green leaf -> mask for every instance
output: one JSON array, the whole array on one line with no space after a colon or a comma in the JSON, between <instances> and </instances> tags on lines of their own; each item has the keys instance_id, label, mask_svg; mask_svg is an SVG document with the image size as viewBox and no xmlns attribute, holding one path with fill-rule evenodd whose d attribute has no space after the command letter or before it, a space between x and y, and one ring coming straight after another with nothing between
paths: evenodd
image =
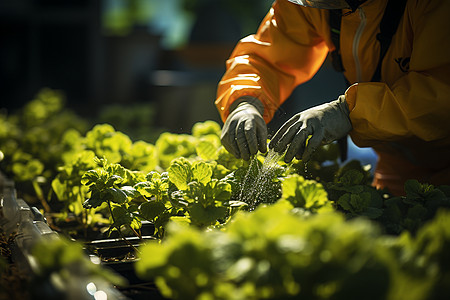
<instances>
[{"instance_id":1,"label":"green leaf","mask_svg":"<svg viewBox=\"0 0 450 300\"><path fill-rule=\"evenodd\" d=\"M169 186L167 177L163 176L156 172L151 172L146 175L147 181L137 183L134 187L144 196L148 198L155 196L160 200L166 194Z\"/></svg>"},{"instance_id":2,"label":"green leaf","mask_svg":"<svg viewBox=\"0 0 450 300\"><path fill-rule=\"evenodd\" d=\"M383 210L382 210L378 208L372 207L368 207L361 215L365 216L372 219L375 219L379 217L383 214Z\"/></svg>"},{"instance_id":3,"label":"green leaf","mask_svg":"<svg viewBox=\"0 0 450 300\"><path fill-rule=\"evenodd\" d=\"M109 177L105 183L105 187L111 187L124 181L124 178L118 175L113 175Z\"/></svg>"},{"instance_id":4,"label":"green leaf","mask_svg":"<svg viewBox=\"0 0 450 300\"><path fill-rule=\"evenodd\" d=\"M192 135L196 137L199 137L211 134L218 136L220 136L221 131L221 127L220 126L217 122L209 120L203 122L199 122L193 125L192 130Z\"/></svg>"},{"instance_id":5,"label":"green leaf","mask_svg":"<svg viewBox=\"0 0 450 300\"><path fill-rule=\"evenodd\" d=\"M351 194L350 197L350 204L352 207L354 212L359 213L360 213L366 209L368 205L368 201L370 201L370 199L367 199L367 195L364 196L363 194Z\"/></svg>"},{"instance_id":6,"label":"green leaf","mask_svg":"<svg viewBox=\"0 0 450 300\"><path fill-rule=\"evenodd\" d=\"M189 161L183 158L181 158L172 162L169 168L168 167L169 180L176 185L177 189L184 190L188 188L188 183L192 181L193 175Z\"/></svg>"},{"instance_id":7,"label":"green leaf","mask_svg":"<svg viewBox=\"0 0 450 300\"><path fill-rule=\"evenodd\" d=\"M99 206L104 202L106 201L105 197L104 196L101 192L97 191L93 191L91 194L91 197L88 199L83 203L83 207L86 209L95 208Z\"/></svg>"},{"instance_id":8,"label":"green leaf","mask_svg":"<svg viewBox=\"0 0 450 300\"><path fill-rule=\"evenodd\" d=\"M129 161L129 168L133 170L139 170L145 172L147 172L155 169L158 164L158 158L156 149L154 145L147 143L143 141L138 141L133 144L129 153L128 153L130 157L127 157Z\"/></svg>"},{"instance_id":9,"label":"green leaf","mask_svg":"<svg viewBox=\"0 0 450 300\"><path fill-rule=\"evenodd\" d=\"M59 179L60 178L56 178L52 181L51 186L53 191L56 195L58 200L61 201L67 200L65 199L66 187L67 189L66 185L62 183Z\"/></svg>"},{"instance_id":10,"label":"green leaf","mask_svg":"<svg viewBox=\"0 0 450 300\"><path fill-rule=\"evenodd\" d=\"M204 162L195 162L192 167L192 170L193 178L204 185L211 181L212 171L212 169L210 165Z\"/></svg>"},{"instance_id":11,"label":"green leaf","mask_svg":"<svg viewBox=\"0 0 450 300\"><path fill-rule=\"evenodd\" d=\"M346 186L339 187L336 189L344 191L348 193L357 194L362 193L364 190L364 186L362 185L344 185Z\"/></svg>"},{"instance_id":12,"label":"green leaf","mask_svg":"<svg viewBox=\"0 0 450 300\"><path fill-rule=\"evenodd\" d=\"M343 175L340 179L340 182L345 185L356 185L361 184L364 178L364 175L360 172L357 170L351 169L346 172Z\"/></svg>"},{"instance_id":13,"label":"green leaf","mask_svg":"<svg viewBox=\"0 0 450 300\"><path fill-rule=\"evenodd\" d=\"M247 206L249 205L245 202L241 201L229 201L228 204L228 206L233 207L242 207Z\"/></svg>"},{"instance_id":14,"label":"green leaf","mask_svg":"<svg viewBox=\"0 0 450 300\"><path fill-rule=\"evenodd\" d=\"M160 180L161 178L161 174L159 174L159 173L155 171L153 171L149 172L146 176L146 180L152 182L155 180Z\"/></svg>"},{"instance_id":15,"label":"green leaf","mask_svg":"<svg viewBox=\"0 0 450 300\"><path fill-rule=\"evenodd\" d=\"M370 192L371 203L370 201L370 206L380 208L383 206L383 200L381 196L374 187L366 187L366 190L369 194Z\"/></svg>"},{"instance_id":16,"label":"green leaf","mask_svg":"<svg viewBox=\"0 0 450 300\"><path fill-rule=\"evenodd\" d=\"M166 209L165 205L161 202L157 201L150 201L144 203L140 205L139 210L139 211L143 218L147 220L152 221L158 216L163 213Z\"/></svg>"},{"instance_id":17,"label":"green leaf","mask_svg":"<svg viewBox=\"0 0 450 300\"><path fill-rule=\"evenodd\" d=\"M95 170L90 170L86 172L85 173L82 177L81 182L81 183L87 186L89 186L98 182L100 178L99 172Z\"/></svg>"},{"instance_id":18,"label":"green leaf","mask_svg":"<svg viewBox=\"0 0 450 300\"><path fill-rule=\"evenodd\" d=\"M199 203L194 203L188 207L189 214L192 222L198 225L204 226L213 225L217 222L217 220L225 217L227 212L227 207L220 207L210 206L205 208Z\"/></svg>"},{"instance_id":19,"label":"green leaf","mask_svg":"<svg viewBox=\"0 0 450 300\"><path fill-rule=\"evenodd\" d=\"M300 195L302 194L297 193L297 189L299 185L299 181L301 181L298 176L293 176L291 177L285 178L282 183L282 198L287 200L296 207L304 207L306 203L306 200Z\"/></svg>"},{"instance_id":20,"label":"green leaf","mask_svg":"<svg viewBox=\"0 0 450 300\"><path fill-rule=\"evenodd\" d=\"M444 192L439 189L435 188L435 189L429 191L425 194L427 207L433 207L438 208L438 206L442 206L444 205L448 207L449 202L450 198L447 198L444 193Z\"/></svg>"},{"instance_id":21,"label":"green leaf","mask_svg":"<svg viewBox=\"0 0 450 300\"><path fill-rule=\"evenodd\" d=\"M146 181L147 182L141 182L137 183L134 187L140 194L148 198L149 198L155 195L156 194L156 190L154 188L154 184L150 182Z\"/></svg>"},{"instance_id":22,"label":"green leaf","mask_svg":"<svg viewBox=\"0 0 450 300\"><path fill-rule=\"evenodd\" d=\"M132 199L136 198L140 196L140 194L134 187L128 186L122 186L120 189L127 197Z\"/></svg>"},{"instance_id":23,"label":"green leaf","mask_svg":"<svg viewBox=\"0 0 450 300\"><path fill-rule=\"evenodd\" d=\"M12 170L15 176L16 180L21 181L27 181L35 179L37 176L41 175L44 170L44 166L39 160L35 159L30 159L24 162L17 162L13 163L12 168Z\"/></svg>"},{"instance_id":24,"label":"green leaf","mask_svg":"<svg viewBox=\"0 0 450 300\"><path fill-rule=\"evenodd\" d=\"M186 189L185 198L188 198L188 200L198 201L203 202L201 201L205 199L205 186L204 186L200 183L196 181L195 181L188 183L188 188ZM201 203L204 205L206 204Z\"/></svg>"},{"instance_id":25,"label":"green leaf","mask_svg":"<svg viewBox=\"0 0 450 300\"><path fill-rule=\"evenodd\" d=\"M190 135L176 134L172 134L167 132L163 132L157 140L155 145L158 151L158 155L160 162L161 167L168 168L175 158L177 161L179 157L189 157L195 153L195 145L198 139Z\"/></svg>"},{"instance_id":26,"label":"green leaf","mask_svg":"<svg viewBox=\"0 0 450 300\"><path fill-rule=\"evenodd\" d=\"M339 206L341 206L344 210L349 212L353 212L353 209L351 203L350 205L350 200L351 194L347 193L341 196L340 196L337 202Z\"/></svg>"},{"instance_id":27,"label":"green leaf","mask_svg":"<svg viewBox=\"0 0 450 300\"><path fill-rule=\"evenodd\" d=\"M282 198L287 200L295 207L303 208L308 209L315 212L316 210L323 209L327 209L331 208L331 203L328 199L327 193L321 184L316 182L312 180L305 180L304 177L297 175L293 175L285 178L282 182Z\"/></svg>"},{"instance_id":28,"label":"green leaf","mask_svg":"<svg viewBox=\"0 0 450 300\"><path fill-rule=\"evenodd\" d=\"M416 204L416 205L408 209L407 216L409 218L417 220L423 220L425 217L428 211L427 209L420 204Z\"/></svg>"},{"instance_id":29,"label":"green leaf","mask_svg":"<svg viewBox=\"0 0 450 300\"><path fill-rule=\"evenodd\" d=\"M112 196L111 201L116 202L114 203L122 204L126 202L127 200L127 193L124 191L120 189L116 188L111 188L107 190L107 193L111 195Z\"/></svg>"},{"instance_id":30,"label":"green leaf","mask_svg":"<svg viewBox=\"0 0 450 300\"><path fill-rule=\"evenodd\" d=\"M124 225L128 225L135 230L140 230L142 228L142 224L141 219L136 216L137 215L132 214L133 216L132 220L130 224L126 224Z\"/></svg>"},{"instance_id":31,"label":"green leaf","mask_svg":"<svg viewBox=\"0 0 450 300\"><path fill-rule=\"evenodd\" d=\"M385 202L385 206L384 213L387 218L392 222L396 223L400 223L403 217L402 211L401 210L399 206L403 200L399 197L392 197L394 198L387 199Z\"/></svg>"},{"instance_id":32,"label":"green leaf","mask_svg":"<svg viewBox=\"0 0 450 300\"><path fill-rule=\"evenodd\" d=\"M213 186L213 197L216 201L220 201L223 202L229 200L231 196L232 190L231 191L231 186L229 183L222 181L215 181Z\"/></svg>"},{"instance_id":33,"label":"green leaf","mask_svg":"<svg viewBox=\"0 0 450 300\"><path fill-rule=\"evenodd\" d=\"M130 225L133 220L133 216L132 215L125 207L121 206L113 206L112 209L112 214L114 218L114 222L113 226L118 227L122 226L123 225Z\"/></svg>"},{"instance_id":34,"label":"green leaf","mask_svg":"<svg viewBox=\"0 0 450 300\"><path fill-rule=\"evenodd\" d=\"M196 149L197 155L201 157L204 160L217 160L219 156L218 150L212 142L208 141L204 140L206 141L201 141L196 145Z\"/></svg>"},{"instance_id":35,"label":"green leaf","mask_svg":"<svg viewBox=\"0 0 450 300\"><path fill-rule=\"evenodd\" d=\"M131 172L119 164L109 164L104 167L105 171L109 174L111 174L111 177L116 177L116 182L120 182L127 178L128 174Z\"/></svg>"},{"instance_id":36,"label":"green leaf","mask_svg":"<svg viewBox=\"0 0 450 300\"><path fill-rule=\"evenodd\" d=\"M408 197L410 197L415 198L420 197L422 186L417 180L407 180L404 185L405 192Z\"/></svg>"}]
</instances>

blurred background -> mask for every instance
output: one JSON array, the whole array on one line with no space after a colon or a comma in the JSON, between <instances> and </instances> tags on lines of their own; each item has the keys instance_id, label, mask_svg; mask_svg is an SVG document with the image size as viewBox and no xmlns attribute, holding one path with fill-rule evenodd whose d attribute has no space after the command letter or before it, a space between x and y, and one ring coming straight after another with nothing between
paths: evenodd
<instances>
[{"instance_id":1,"label":"blurred background","mask_svg":"<svg viewBox=\"0 0 450 300\"><path fill-rule=\"evenodd\" d=\"M189 131L193 122L208 119L219 119L214 104L216 86L224 71L225 61L240 38L255 31L272 2L267 0L84 0L17 0L0 2L0 81L2 93L2 106L11 109L20 108L43 87L61 90L65 93L68 105L82 114L95 118L101 113L113 114L111 106L124 105L128 108L138 104L141 109L147 109L149 104L156 112L153 117L157 125L176 132Z\"/></svg>"},{"instance_id":2,"label":"blurred background","mask_svg":"<svg viewBox=\"0 0 450 300\"><path fill-rule=\"evenodd\" d=\"M225 62L238 40L254 32L274 0L51 0L0 1L0 65L1 107L9 111L18 109L33 98L40 89L46 87L62 91L65 95L67 106L95 123L107 122L132 136L126 129L143 127L154 128L155 135L165 130L177 133L189 133L193 124L199 121L210 120L221 122L214 104L216 87L225 69ZM334 72L328 59L312 80L297 88L269 125L269 130L272 134L281 124L298 111L334 99L345 91L345 83L341 74Z\"/></svg>"}]
</instances>

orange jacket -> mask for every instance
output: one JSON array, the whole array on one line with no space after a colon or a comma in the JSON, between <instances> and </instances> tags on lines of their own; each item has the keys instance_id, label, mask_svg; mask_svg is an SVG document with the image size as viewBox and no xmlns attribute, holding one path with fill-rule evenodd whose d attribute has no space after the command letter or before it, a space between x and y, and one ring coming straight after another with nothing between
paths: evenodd
<instances>
[{"instance_id":1,"label":"orange jacket","mask_svg":"<svg viewBox=\"0 0 450 300\"><path fill-rule=\"evenodd\" d=\"M447 174L442 183L450 184L450 143L450 0L409 0L404 13L382 65L381 82L369 82L377 66L380 47L376 37L387 0L368 0L355 12L342 17L341 32L341 54L346 78L352 84L345 93L353 129L350 134L356 145L363 147L373 147L383 160L384 153L389 155L391 161L398 161L425 169L417 172L428 174L416 179L427 180L436 173L445 169ZM250 95L259 98L265 106L264 119L269 122L278 108L298 85L311 79L323 63L329 51L334 50L328 22L330 11L304 7L282 0L277 0L262 22L256 34L243 38L237 45L227 63L227 70L218 86L216 103L223 121L227 118L230 104L242 95ZM378 176L383 173L379 163ZM384 168L386 172L400 172Z\"/></svg>"}]
</instances>

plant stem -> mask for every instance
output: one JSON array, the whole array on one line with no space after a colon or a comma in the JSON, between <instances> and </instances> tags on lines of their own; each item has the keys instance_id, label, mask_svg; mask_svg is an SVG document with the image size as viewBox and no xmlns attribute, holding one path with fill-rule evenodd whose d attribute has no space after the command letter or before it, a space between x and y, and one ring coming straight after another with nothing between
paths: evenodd
<instances>
[{"instance_id":1,"label":"plant stem","mask_svg":"<svg viewBox=\"0 0 450 300\"><path fill-rule=\"evenodd\" d=\"M82 210L81 214L82 214L81 220L80 221L84 234L85 238L87 238L88 234L87 235L88 221L88 216L90 209L85 209L87 210ZM83 195L81 191L81 189L79 189L78 193L78 197L81 201L82 203L83 199Z\"/></svg>"},{"instance_id":2,"label":"plant stem","mask_svg":"<svg viewBox=\"0 0 450 300\"><path fill-rule=\"evenodd\" d=\"M135 247L134 246L130 241L128 241L121 231L120 228L121 227L113 226L117 229L120 236L125 242L127 244L137 253L140 253L140 251ZM108 200L107 202L111 216L114 225L115 222L115 219L113 214L110 201Z\"/></svg>"},{"instance_id":3,"label":"plant stem","mask_svg":"<svg viewBox=\"0 0 450 300\"><path fill-rule=\"evenodd\" d=\"M84 217L83 228L85 237L87 238L88 221L88 217L90 210L91 209L87 209L84 213Z\"/></svg>"},{"instance_id":4,"label":"plant stem","mask_svg":"<svg viewBox=\"0 0 450 300\"><path fill-rule=\"evenodd\" d=\"M51 209L48 203L45 199L41 188L36 180L32 180L32 184L35 191L37 197L40 201L46 213L50 213L51 211Z\"/></svg>"},{"instance_id":5,"label":"plant stem","mask_svg":"<svg viewBox=\"0 0 450 300\"><path fill-rule=\"evenodd\" d=\"M139 234L132 226L128 226L133 232L142 242L143 238L142 240L142 234Z\"/></svg>"}]
</instances>

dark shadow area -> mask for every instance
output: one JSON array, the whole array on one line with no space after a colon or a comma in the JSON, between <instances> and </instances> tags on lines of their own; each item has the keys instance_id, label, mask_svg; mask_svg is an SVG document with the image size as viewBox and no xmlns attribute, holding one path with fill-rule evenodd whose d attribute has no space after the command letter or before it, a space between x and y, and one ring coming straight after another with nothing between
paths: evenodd
<instances>
[{"instance_id":1,"label":"dark shadow area","mask_svg":"<svg viewBox=\"0 0 450 300\"><path fill-rule=\"evenodd\" d=\"M152 0L108 1L94 0L90 1L19 0L0 3L0 79L2 91L2 108L11 111L21 108L34 97L44 87L62 91L66 97L66 105L94 123L105 120L115 122L103 117L105 110L112 106L135 107L141 105L145 109L154 109L152 126L175 132L188 132L195 122L210 119L219 121L219 116L214 105L215 91L218 82L225 69L225 62L237 41L253 27L254 31L270 5L272 1L250 1L241 5L236 1L193 1L179 0L157 1ZM256 7L246 16L246 8ZM184 23L176 24L177 20L184 20ZM173 39L182 41L177 43Z\"/></svg>"}]
</instances>

